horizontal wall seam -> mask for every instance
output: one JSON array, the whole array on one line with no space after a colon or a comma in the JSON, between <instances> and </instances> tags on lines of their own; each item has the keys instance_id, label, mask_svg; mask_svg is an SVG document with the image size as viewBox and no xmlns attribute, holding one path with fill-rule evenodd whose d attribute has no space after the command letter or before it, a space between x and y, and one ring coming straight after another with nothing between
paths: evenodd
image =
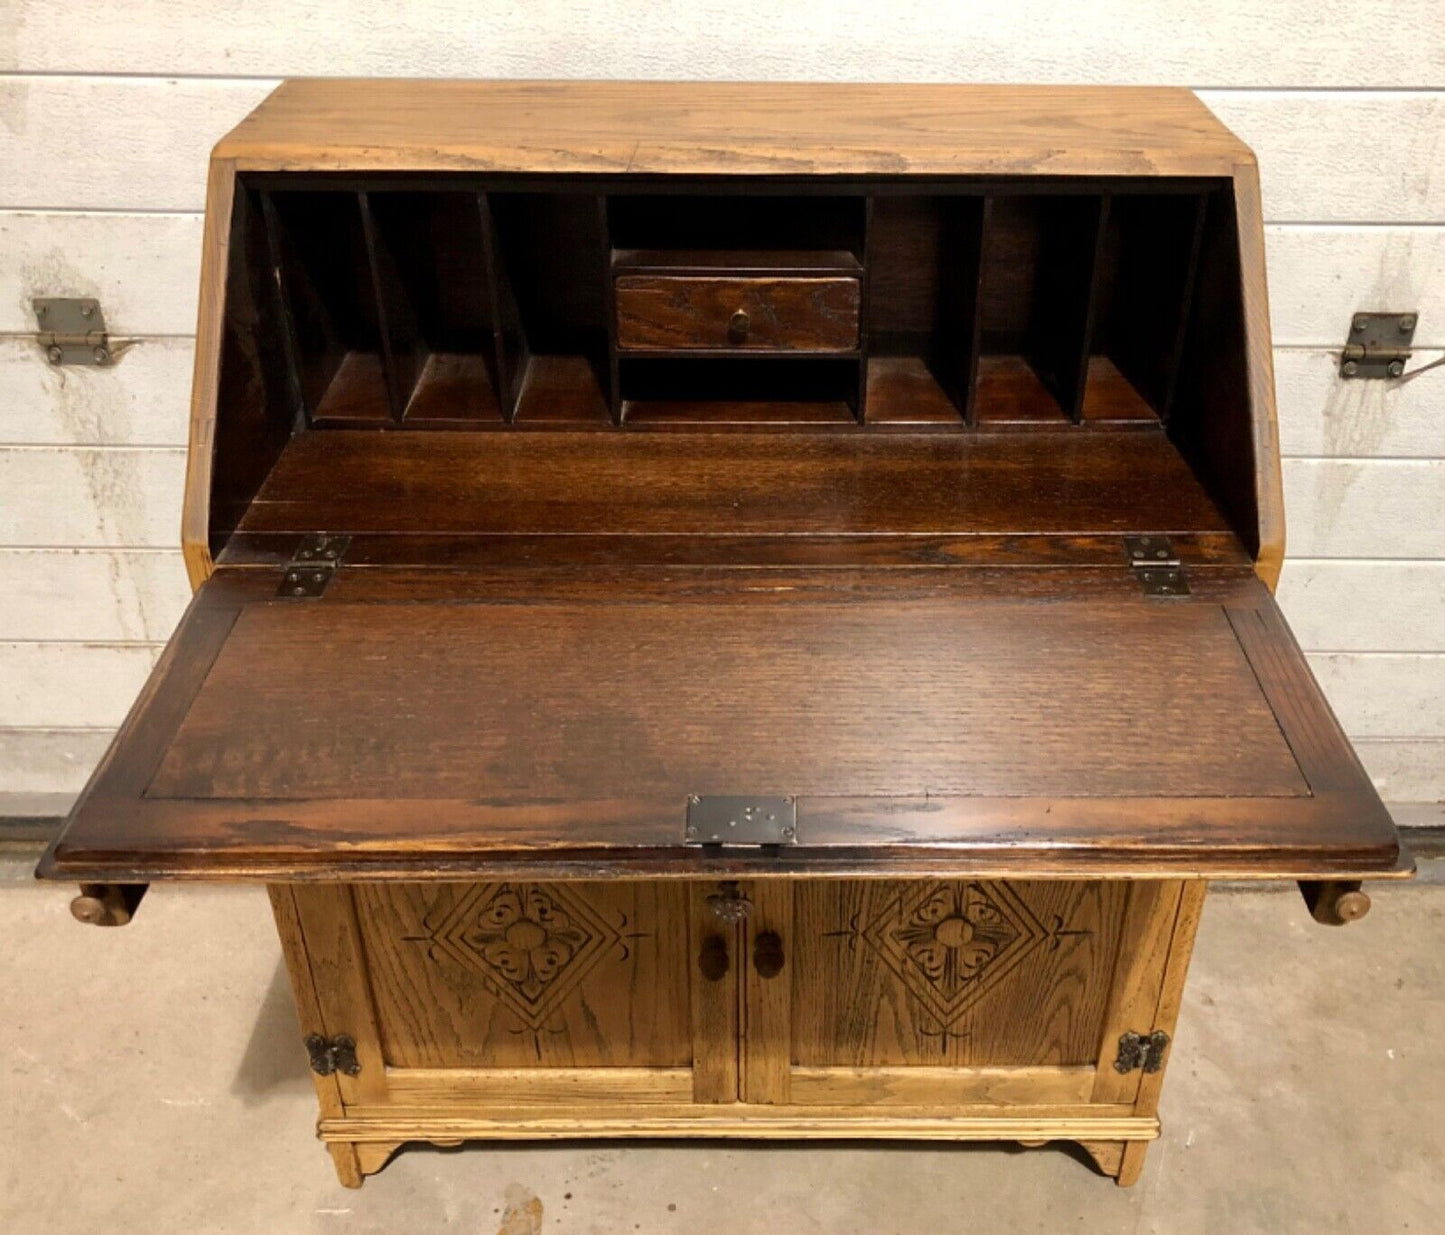
<instances>
[{"instance_id":1,"label":"horizontal wall seam","mask_svg":"<svg viewBox=\"0 0 1445 1235\"><path fill-rule=\"evenodd\" d=\"M146 82L212 82L218 84L280 82L295 74L279 73L156 73L116 70L81 72L62 70L27 69L18 66L0 71L0 81L28 78ZM1358 86L1282 85L1274 82L1258 85L1216 85L1166 81L1150 81L1150 87L1173 87L1217 94L1246 95L1335 95L1410 96L1445 92L1445 84ZM539 80L535 74L521 76L489 75L460 80ZM346 80L358 76L353 72L337 74L307 73L303 76L332 80ZM1014 85L1059 85L1055 80L1039 81L1017 80ZM570 79L561 75L549 75L546 80L590 80L586 78ZM841 80L821 79L819 84L851 84ZM697 78L701 82L723 82L727 79ZM919 81L894 84L951 84ZM782 83L788 79L779 78L770 80ZM363 74L368 77L380 77L374 74Z\"/></svg>"}]
</instances>

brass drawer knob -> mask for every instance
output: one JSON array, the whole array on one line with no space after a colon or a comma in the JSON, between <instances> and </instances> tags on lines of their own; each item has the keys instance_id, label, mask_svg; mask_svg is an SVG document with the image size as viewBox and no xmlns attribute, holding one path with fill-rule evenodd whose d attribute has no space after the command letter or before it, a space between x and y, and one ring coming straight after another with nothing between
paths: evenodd
<instances>
[{"instance_id":1,"label":"brass drawer knob","mask_svg":"<svg viewBox=\"0 0 1445 1235\"><path fill-rule=\"evenodd\" d=\"M739 308L730 319L728 331L729 340L734 343L740 343L746 340L750 327L750 316L744 309Z\"/></svg>"}]
</instances>

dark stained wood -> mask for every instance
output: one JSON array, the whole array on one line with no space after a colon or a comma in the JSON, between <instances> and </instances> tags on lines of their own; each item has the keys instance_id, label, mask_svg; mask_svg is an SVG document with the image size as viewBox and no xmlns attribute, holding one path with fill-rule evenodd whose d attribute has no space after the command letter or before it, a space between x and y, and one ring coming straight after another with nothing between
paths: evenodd
<instances>
[{"instance_id":1,"label":"dark stained wood","mask_svg":"<svg viewBox=\"0 0 1445 1235\"><path fill-rule=\"evenodd\" d=\"M1146 600L1122 571L1101 569L1114 598L1084 599L1077 571L1013 569L977 599L931 588L889 599L895 571L860 571L840 589L800 593L796 583L735 572L697 591L674 580L601 580L593 593L558 576L549 597L530 573L457 591L450 602L385 599L426 594L415 576L389 592L389 571L343 569L319 602L273 602L274 572L226 572L188 622L236 629L218 658L205 642L161 688L148 738L126 737L46 867L72 876L112 868L211 877L327 869L398 873L431 869L696 871L763 864L771 871L1092 871L1131 868L1306 874L1393 868L1399 848L1364 774L1312 797L1289 745L1301 727L1331 730L1337 750L1349 749L1315 687L1295 686L1294 719L1271 710L1258 682L1279 676L1247 657L1235 633L1240 614L1275 612L1261 586L1234 575L1219 594L1173 603ZM763 791L800 793L801 849L718 860L677 846L686 793ZM1274 654L1302 665L1297 648L1271 641ZM933 571L928 576L988 577L993 571Z\"/></svg>"},{"instance_id":2,"label":"dark stained wood","mask_svg":"<svg viewBox=\"0 0 1445 1235\"><path fill-rule=\"evenodd\" d=\"M405 409L405 422L408 427L459 427L478 420L499 421L501 409L492 382L493 364L482 354L430 353L420 374L414 393Z\"/></svg>"},{"instance_id":3,"label":"dark stained wood","mask_svg":"<svg viewBox=\"0 0 1445 1235\"><path fill-rule=\"evenodd\" d=\"M787 537L720 534L707 537L655 535L636 537L578 534L363 534L352 537L345 559L352 565L476 570L493 567L572 567L625 566L774 569L781 567L953 567L988 568L995 574L1017 566L1093 566L1114 569L1126 554L1121 536L1077 536L1050 534L863 535ZM1176 534L1171 543L1185 567L1230 567L1247 571L1251 560L1232 533ZM301 541L295 534L240 534L230 539L222 565L280 565L290 561ZM957 587L957 575L943 576ZM1132 580L1114 580L1121 589Z\"/></svg>"},{"instance_id":4,"label":"dark stained wood","mask_svg":"<svg viewBox=\"0 0 1445 1235\"><path fill-rule=\"evenodd\" d=\"M738 352L769 350L797 352L848 352L859 346L860 282L856 277L663 276L626 274L616 278L616 302L618 347L635 350L716 349Z\"/></svg>"},{"instance_id":5,"label":"dark stained wood","mask_svg":"<svg viewBox=\"0 0 1445 1235\"><path fill-rule=\"evenodd\" d=\"M837 274L857 278L863 274L863 263L849 250L683 249L617 249L612 252L612 268L615 274L770 276Z\"/></svg>"},{"instance_id":6,"label":"dark stained wood","mask_svg":"<svg viewBox=\"0 0 1445 1235\"><path fill-rule=\"evenodd\" d=\"M243 532L398 532L684 534L1180 533L1225 531L1228 527L1171 444L1159 433L1079 434L1061 438L1006 434L803 435L588 433L477 435L444 432L419 434L328 431L294 437L240 526Z\"/></svg>"},{"instance_id":7,"label":"dark stained wood","mask_svg":"<svg viewBox=\"0 0 1445 1235\"><path fill-rule=\"evenodd\" d=\"M981 607L959 604L859 605L783 604L452 606L261 605L245 611L147 792L149 797L282 799L424 797L527 799L661 797L736 792L867 795L1289 796L1308 791L1218 607ZM1170 707L1183 678L1189 677L1189 708Z\"/></svg>"}]
</instances>

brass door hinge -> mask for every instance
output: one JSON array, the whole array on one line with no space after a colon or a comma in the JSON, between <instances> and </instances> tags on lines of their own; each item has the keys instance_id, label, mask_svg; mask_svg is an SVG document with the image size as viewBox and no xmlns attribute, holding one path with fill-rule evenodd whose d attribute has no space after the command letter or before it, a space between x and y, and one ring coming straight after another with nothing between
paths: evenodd
<instances>
[{"instance_id":1,"label":"brass door hinge","mask_svg":"<svg viewBox=\"0 0 1445 1235\"><path fill-rule=\"evenodd\" d=\"M37 340L52 365L77 364L99 366L112 364L112 357L103 315L98 300L90 298L42 297L31 300L38 326Z\"/></svg>"},{"instance_id":2,"label":"brass door hinge","mask_svg":"<svg viewBox=\"0 0 1445 1235\"><path fill-rule=\"evenodd\" d=\"M286 569L277 590L277 596L283 598L303 598L320 596L330 581L349 544L350 537L318 533L305 536L302 540Z\"/></svg>"},{"instance_id":3,"label":"brass door hinge","mask_svg":"<svg viewBox=\"0 0 1445 1235\"><path fill-rule=\"evenodd\" d=\"M1139 1068L1150 1074L1159 1072L1163 1066L1163 1058L1170 1041L1169 1035L1160 1030L1145 1036L1129 1030L1120 1036L1118 1054L1114 1063L1114 1069L1122 1075Z\"/></svg>"},{"instance_id":4,"label":"brass door hinge","mask_svg":"<svg viewBox=\"0 0 1445 1235\"><path fill-rule=\"evenodd\" d=\"M1155 597L1188 597L1190 590L1179 558L1168 536L1124 536L1124 545L1128 563L1146 596Z\"/></svg>"},{"instance_id":5,"label":"brass door hinge","mask_svg":"<svg viewBox=\"0 0 1445 1235\"><path fill-rule=\"evenodd\" d=\"M356 1054L356 1045L354 1039L348 1035L337 1035L329 1039L316 1034L306 1036L305 1043L311 1069L319 1075L326 1076L338 1073L350 1076L357 1076L362 1069Z\"/></svg>"}]
</instances>

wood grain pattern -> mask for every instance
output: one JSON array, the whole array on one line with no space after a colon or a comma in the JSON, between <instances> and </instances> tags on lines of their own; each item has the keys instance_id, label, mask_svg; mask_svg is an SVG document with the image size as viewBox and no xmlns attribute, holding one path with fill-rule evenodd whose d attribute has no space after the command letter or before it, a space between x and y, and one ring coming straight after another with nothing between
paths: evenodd
<instances>
[{"instance_id":1,"label":"wood grain pattern","mask_svg":"<svg viewBox=\"0 0 1445 1235\"><path fill-rule=\"evenodd\" d=\"M244 611L146 793L152 799L326 799L684 800L689 793L784 792L810 796L1299 796L1307 790L1222 611L1204 606L971 605L957 601L855 604L795 601L775 604L257 605ZM1190 708L1178 708L1180 682L1187 680ZM681 717L667 705L685 700Z\"/></svg>"},{"instance_id":2,"label":"wood grain pattern","mask_svg":"<svg viewBox=\"0 0 1445 1235\"><path fill-rule=\"evenodd\" d=\"M878 698L901 700L895 682L904 663L917 664L904 675L922 690L950 681L963 693L935 701L960 720L987 697L972 694L1004 661L952 656L951 648L975 644L953 638L932 660L913 660L960 623L980 633L993 631L999 656L1011 657L1054 698L1046 668L1027 652L1028 631L1073 631L1060 647L1076 647L1081 674L1094 644L1077 640L1093 626L1117 632L1119 620L1157 644L1163 662L1179 653L1167 646L1185 632L1203 636L1200 665L1189 664L1189 676L1223 691L1241 707L1220 709L1214 757L1225 780L1202 785L1190 749L1206 754L1209 727L1192 726L1175 753L1138 743L1116 699L1082 720L1076 731L1100 734L1098 751L1076 745L1054 706L1018 719L1044 746L1019 745L986 723L977 729L978 746L947 744L934 728L899 711L900 733L918 731L920 745L901 745L897 767L880 762L871 742L858 767L837 771L843 785L868 775L895 789L909 768L921 778L912 797L839 797L835 787L805 801L805 847L767 858L766 869L843 873L865 869L915 874L1139 873L1193 872L1343 878L1396 869L1399 844L1362 772L1352 772L1347 788L1309 796L1217 797L1218 783L1266 787L1296 795L1303 787L1244 653L1218 606L1222 599L1235 608L1273 607L1261 584L1220 571L1220 586L1201 573L1193 600L1164 605L1145 599L1123 570L1099 572L1097 584L1084 586L1080 574L1064 569L926 572L949 586L920 588L907 571L811 572L807 580L789 580L774 574L761 589L748 573L702 573L683 584L662 575L606 576L587 587L585 573L552 577L550 601L537 574L488 579L482 592L463 575L426 572L432 582L451 581L437 596L460 602L415 606L415 578L404 584L413 606L375 604L390 591L389 572L342 569L336 599L299 607L274 602L274 573L225 570L211 582L109 761L42 867L46 874L135 883L165 873L195 878L277 877L318 868L398 874L411 870L536 877L624 870L683 873L697 864L676 846L680 804L693 787L667 779L687 770L675 761L631 759L633 789L650 781L664 797L541 799L534 784L518 782L514 764L550 751L549 776L582 771L622 785L614 742L626 738L629 751L649 749L635 740L660 722L649 703L639 719L617 729L583 728L584 742L553 737L518 748L496 762L496 773L518 798L446 798L416 769L397 765L397 776L417 776L426 799L399 798L390 780L381 786L369 741L365 761L327 776L369 777L384 796L367 799L292 798L285 801L164 799L157 793L196 779L197 770L179 761L147 795L157 765L188 713L188 743L210 763L203 775L260 788L283 772L294 788L306 782L292 751L254 727L239 747L220 707L224 691L210 695L213 716L203 725L196 694L238 618L251 613L257 631L276 630L297 653L338 620L340 632L370 612L394 615L396 638L402 638L401 615L460 628L478 620L476 600L486 596L485 620L509 632L523 627L528 608L548 621L569 623L578 637L594 623L614 632L622 664L638 658L637 618L665 613L642 629L676 632L670 644L676 667L697 653L684 635L690 614L768 636L728 662L708 663L703 676L743 684L766 663L798 667L797 700L762 691L765 708L742 710L743 725L777 724L787 748L803 742L816 751L815 771L837 762L837 750L814 742L817 733L854 734L855 745L869 740L860 722L819 705L817 723L799 721L798 703L818 696L792 617L812 613L823 649L833 644L851 667L853 648L839 641L839 630L882 620L885 637L853 640L888 685ZM355 664L340 665L334 715L341 737L357 722L356 708L377 713L378 685L395 677L404 689L449 698L457 672L431 674L410 645L368 686ZM720 757L713 770L732 781L736 749L759 772L790 781L802 774L796 762L779 761L779 750L737 748L717 744L740 723L730 711L725 727L675 730L694 763L709 751ZM1077 797L985 796L979 755L992 742L1005 754L989 774L996 788L1013 795L1031 778L1042 786L1058 778L1058 768L1044 754L1050 743L1101 792L1115 776L1121 796ZM1162 691L1141 721L1153 737L1177 723L1179 694L1139 673L1112 637L1104 657L1116 656L1122 697L1144 701ZM478 734L461 763L437 765L454 783L477 789L474 750L506 744L505 726ZM257 707L300 690L293 682L251 672L236 688ZM961 793L939 796L918 752L934 744L944 748ZM383 720L404 750L442 752L453 736L439 733L435 749L388 705ZM1239 719L1257 709L1267 740L1237 754ZM916 647L895 646L899 624L939 614L940 630L920 629ZM1301 680L1299 701L1343 742L1318 693ZM502 667L485 647L465 638L457 654L491 673ZM1209 797L1141 797L1137 775L1153 778L1156 792L1198 789ZM718 876L756 869L757 859L741 854L718 858ZM656 672L649 665L624 688L641 706ZM316 712L318 698L309 694L286 713L285 726ZM516 705L531 708L537 685L518 678ZM466 698L455 722L464 731L477 715L475 698ZM327 729L306 729L296 739L335 745ZM839 690L858 689L851 669L838 680ZM1022 605L1029 621L1008 621L1009 607ZM575 678L588 658L579 656L564 667ZM1097 753L1112 749L1114 762L1101 762ZM969 599L970 580L983 589Z\"/></svg>"},{"instance_id":3,"label":"wood grain pattern","mask_svg":"<svg viewBox=\"0 0 1445 1235\"><path fill-rule=\"evenodd\" d=\"M1127 1032L1147 1034L1153 1031L1160 990L1172 947L1183 884L1180 880L1136 882L1129 886L1121 942L1110 984L1109 1006L1102 1022L1096 1079L1091 1100L1102 1103L1133 1102L1138 1094L1140 1073L1136 1072L1119 1073L1114 1067L1121 1035Z\"/></svg>"},{"instance_id":4,"label":"wood grain pattern","mask_svg":"<svg viewBox=\"0 0 1445 1235\"><path fill-rule=\"evenodd\" d=\"M751 1104L783 1104L807 1101L791 1093L792 1023L792 992L796 938L793 931L795 891L793 884L780 881L753 881L746 890L754 908L743 923L742 1025L740 1035L740 1099ZM777 948L771 960L767 954L775 940Z\"/></svg>"},{"instance_id":5,"label":"wood grain pattern","mask_svg":"<svg viewBox=\"0 0 1445 1235\"><path fill-rule=\"evenodd\" d=\"M896 1106L933 1106L963 1107L994 1104L1004 1109L1035 1105L1088 1106L1096 1070L1091 1066L1057 1066L953 1067L918 1064L905 1066L822 1067L794 1066L790 1072L791 1100L799 1105L863 1107Z\"/></svg>"},{"instance_id":6,"label":"wood grain pattern","mask_svg":"<svg viewBox=\"0 0 1445 1235\"><path fill-rule=\"evenodd\" d=\"M498 884L398 884L358 886L355 891L385 1061L393 1068L676 1068L692 1063L685 888L678 884L625 882L559 885L514 882Z\"/></svg>"},{"instance_id":7,"label":"wood grain pattern","mask_svg":"<svg viewBox=\"0 0 1445 1235\"><path fill-rule=\"evenodd\" d=\"M979 174L990 173L1226 175L1250 153L1189 91L1179 89L730 83L348 81L335 79L286 81L217 145L217 155L252 169L437 170L657 174Z\"/></svg>"},{"instance_id":8,"label":"wood grain pattern","mask_svg":"<svg viewBox=\"0 0 1445 1235\"><path fill-rule=\"evenodd\" d=\"M741 923L719 920L707 899L718 890L715 884L697 882L689 885L689 926L693 1059L692 1102L700 1107L710 1104L731 1104L737 1102L740 1091L740 1040L742 1027L741 986Z\"/></svg>"},{"instance_id":9,"label":"wood grain pattern","mask_svg":"<svg viewBox=\"0 0 1445 1235\"><path fill-rule=\"evenodd\" d=\"M1101 883L863 882L808 881L795 885L793 1011L793 1060L799 1067L896 1067L906 1065L974 1067L1093 1065L1123 910L1124 886Z\"/></svg>"},{"instance_id":10,"label":"wood grain pattern","mask_svg":"<svg viewBox=\"0 0 1445 1235\"><path fill-rule=\"evenodd\" d=\"M623 348L650 351L672 349L724 349L737 352L762 351L846 352L859 346L860 281L855 278L780 278L622 275L615 280L618 345Z\"/></svg>"},{"instance_id":11,"label":"wood grain pattern","mask_svg":"<svg viewBox=\"0 0 1445 1235\"><path fill-rule=\"evenodd\" d=\"M1157 433L1082 433L1061 439L1007 434L908 433L894 436L612 433L559 432L543 434L388 433L337 430L295 437L240 526L247 532L529 533L730 534L1151 533L1226 532L1229 526L1169 442Z\"/></svg>"}]
</instances>

